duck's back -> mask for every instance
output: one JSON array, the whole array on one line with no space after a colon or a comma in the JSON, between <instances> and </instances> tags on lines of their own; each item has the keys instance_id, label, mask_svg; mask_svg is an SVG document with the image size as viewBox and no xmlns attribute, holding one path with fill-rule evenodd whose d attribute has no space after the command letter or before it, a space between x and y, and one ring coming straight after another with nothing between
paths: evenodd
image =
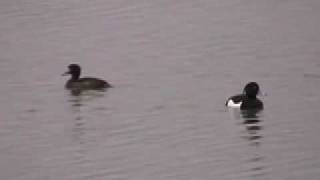
<instances>
[{"instance_id":1,"label":"duck's back","mask_svg":"<svg viewBox=\"0 0 320 180\"><path fill-rule=\"evenodd\" d=\"M89 77L85 77L77 80L72 80L72 79L67 82L65 87L69 89L79 89L84 90L95 89L99 89L108 88L112 86L107 82L103 80L97 78Z\"/></svg>"},{"instance_id":2,"label":"duck's back","mask_svg":"<svg viewBox=\"0 0 320 180\"><path fill-rule=\"evenodd\" d=\"M240 109L244 110L253 109L263 109L263 105L262 101L256 98L252 99L248 98L244 98L240 107Z\"/></svg>"}]
</instances>

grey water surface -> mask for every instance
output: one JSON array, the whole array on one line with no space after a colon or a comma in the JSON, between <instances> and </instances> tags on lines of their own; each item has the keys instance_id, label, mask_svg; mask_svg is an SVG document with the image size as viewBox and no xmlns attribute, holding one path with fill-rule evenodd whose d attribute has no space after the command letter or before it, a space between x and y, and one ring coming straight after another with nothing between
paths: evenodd
<instances>
[{"instance_id":1,"label":"grey water surface","mask_svg":"<svg viewBox=\"0 0 320 180\"><path fill-rule=\"evenodd\" d=\"M320 180L319 104L320 100L320 1L316 0L231 0L152 0L41 0L1 0L0 8L0 180L220 180ZM101 77L115 86L105 92L88 91L75 96L63 88L67 78L61 76L69 63L79 63L83 68L83 75ZM265 108L262 112L241 112L236 109L228 109L223 105L228 97L239 92L248 81L257 81L261 86Z\"/></svg>"}]
</instances>

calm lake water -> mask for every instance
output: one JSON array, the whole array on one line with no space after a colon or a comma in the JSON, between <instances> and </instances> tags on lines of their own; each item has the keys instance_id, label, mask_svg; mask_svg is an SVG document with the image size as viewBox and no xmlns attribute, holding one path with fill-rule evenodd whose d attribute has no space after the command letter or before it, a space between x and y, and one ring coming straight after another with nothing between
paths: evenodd
<instances>
[{"instance_id":1,"label":"calm lake water","mask_svg":"<svg viewBox=\"0 0 320 180\"><path fill-rule=\"evenodd\" d=\"M319 108L320 96L320 22L320 0L282 0L235 0L231 1L221 0L90 0L50 0L36 1L1 0L0 5L0 92L0 180L190 180L319 180L320 174ZM104 92L86 92L76 96L64 89L66 78L61 76L71 62L82 64L84 75L100 77L108 81L116 87ZM227 109L224 105L226 98L241 91L247 81L257 81L261 86L265 108L262 112L243 112Z\"/></svg>"}]
</instances>

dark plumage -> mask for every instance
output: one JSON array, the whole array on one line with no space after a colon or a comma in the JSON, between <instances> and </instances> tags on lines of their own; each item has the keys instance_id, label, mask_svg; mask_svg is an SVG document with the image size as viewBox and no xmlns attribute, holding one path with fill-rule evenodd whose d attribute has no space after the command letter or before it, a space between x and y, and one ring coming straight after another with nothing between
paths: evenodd
<instances>
[{"instance_id":1,"label":"dark plumage","mask_svg":"<svg viewBox=\"0 0 320 180\"><path fill-rule=\"evenodd\" d=\"M240 107L241 110L252 109L263 109L263 104L261 100L260 100L256 97L257 95L260 91L259 85L255 82L249 82L245 87L242 94L240 94L230 97L226 102L226 106L231 107Z\"/></svg>"},{"instance_id":2,"label":"dark plumage","mask_svg":"<svg viewBox=\"0 0 320 180\"><path fill-rule=\"evenodd\" d=\"M65 88L69 89L84 90L96 90L101 89L108 88L112 87L109 83L101 79L90 77L88 77L80 78L81 71L81 67L77 64L70 64L68 67L69 71L66 72L62 75L71 75L71 78L66 82L65 87Z\"/></svg>"}]
</instances>

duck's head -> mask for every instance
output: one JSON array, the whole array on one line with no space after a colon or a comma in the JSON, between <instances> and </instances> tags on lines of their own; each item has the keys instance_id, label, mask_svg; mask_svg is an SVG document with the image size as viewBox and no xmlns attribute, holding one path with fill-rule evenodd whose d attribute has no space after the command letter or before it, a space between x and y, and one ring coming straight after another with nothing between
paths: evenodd
<instances>
[{"instance_id":1,"label":"duck's head","mask_svg":"<svg viewBox=\"0 0 320 180\"><path fill-rule=\"evenodd\" d=\"M250 97L255 98L260 91L259 85L255 82L249 82L244 88L243 93L248 97Z\"/></svg>"},{"instance_id":2,"label":"duck's head","mask_svg":"<svg viewBox=\"0 0 320 180\"><path fill-rule=\"evenodd\" d=\"M68 67L69 70L63 74L64 76L67 75L71 75L72 77L72 79L79 79L81 72L81 67L77 64L70 64Z\"/></svg>"}]
</instances>

